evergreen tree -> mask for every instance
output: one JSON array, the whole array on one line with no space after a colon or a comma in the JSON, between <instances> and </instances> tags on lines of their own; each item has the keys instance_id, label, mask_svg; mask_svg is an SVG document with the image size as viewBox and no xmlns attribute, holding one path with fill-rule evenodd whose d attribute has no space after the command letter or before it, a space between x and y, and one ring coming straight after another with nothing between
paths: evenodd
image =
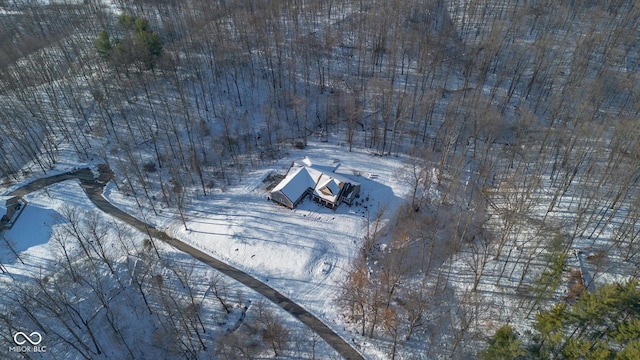
<instances>
[{"instance_id":1,"label":"evergreen tree","mask_svg":"<svg viewBox=\"0 0 640 360\"><path fill-rule=\"evenodd\" d=\"M122 27L122 28L130 30L134 28L134 23L135 25L136 18L131 15L127 14L121 14L118 18L118 26Z\"/></svg>"},{"instance_id":2,"label":"evergreen tree","mask_svg":"<svg viewBox=\"0 0 640 360\"><path fill-rule=\"evenodd\" d=\"M110 61L117 66L127 66L134 63L142 64L148 68L153 68L157 59L161 56L163 48L162 40L158 34L150 30L149 22L143 18L137 18L127 14L122 14L118 19L118 26L128 34L121 39L117 39L112 44L110 34L104 30L100 32L95 42L96 48L100 56L106 61Z\"/></svg>"},{"instance_id":3,"label":"evergreen tree","mask_svg":"<svg viewBox=\"0 0 640 360\"><path fill-rule=\"evenodd\" d=\"M522 341L518 339L513 329L510 325L505 325L496 331L495 335L489 340L489 346L485 351L481 352L480 357L481 360L500 360L515 359L523 357L526 353L522 346Z\"/></svg>"},{"instance_id":4,"label":"evergreen tree","mask_svg":"<svg viewBox=\"0 0 640 360\"><path fill-rule=\"evenodd\" d=\"M136 18L134 24L134 32L137 34L149 32L149 25L147 20L143 18Z\"/></svg>"},{"instance_id":5,"label":"evergreen tree","mask_svg":"<svg viewBox=\"0 0 640 360\"><path fill-rule=\"evenodd\" d=\"M96 47L99 55L105 60L110 60L112 51L112 46L109 33L105 30L103 30L99 33L95 43Z\"/></svg>"},{"instance_id":6,"label":"evergreen tree","mask_svg":"<svg viewBox=\"0 0 640 360\"><path fill-rule=\"evenodd\" d=\"M538 359L640 359L640 288L637 280L632 280L624 284L613 284L604 286L596 293L584 292L575 304L559 303L548 310L540 312L536 317L534 328L536 332L530 340L530 345L525 351L521 345L521 340L517 339L512 328L505 324L488 342L489 347L480 354L480 359L516 359L522 357Z\"/></svg>"}]
</instances>

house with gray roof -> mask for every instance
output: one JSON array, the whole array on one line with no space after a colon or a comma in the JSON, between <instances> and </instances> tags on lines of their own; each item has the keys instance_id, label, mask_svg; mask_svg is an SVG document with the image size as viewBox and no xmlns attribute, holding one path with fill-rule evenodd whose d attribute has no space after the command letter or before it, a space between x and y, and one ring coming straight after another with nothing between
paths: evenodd
<instances>
[{"instance_id":1,"label":"house with gray roof","mask_svg":"<svg viewBox=\"0 0 640 360\"><path fill-rule=\"evenodd\" d=\"M343 202L351 205L360 192L360 184L357 182L341 174L335 172L340 165L332 167L313 164L307 157L301 162L294 161L288 171L284 179L275 187L271 191L268 198L273 201L293 210L305 197L309 196L315 201L328 208L335 209Z\"/></svg>"}]
</instances>

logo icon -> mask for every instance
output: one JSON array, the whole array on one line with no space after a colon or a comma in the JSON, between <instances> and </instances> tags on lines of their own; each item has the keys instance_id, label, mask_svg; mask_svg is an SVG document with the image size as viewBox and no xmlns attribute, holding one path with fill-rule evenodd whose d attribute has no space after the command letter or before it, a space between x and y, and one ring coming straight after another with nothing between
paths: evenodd
<instances>
[{"instance_id":1,"label":"logo icon","mask_svg":"<svg viewBox=\"0 0 640 360\"><path fill-rule=\"evenodd\" d=\"M22 345L28 342L32 345L37 345L41 343L42 341L42 335L38 332L34 331L28 335L27 334L23 332L19 332L15 333L13 337L15 344L20 345Z\"/></svg>"}]
</instances>

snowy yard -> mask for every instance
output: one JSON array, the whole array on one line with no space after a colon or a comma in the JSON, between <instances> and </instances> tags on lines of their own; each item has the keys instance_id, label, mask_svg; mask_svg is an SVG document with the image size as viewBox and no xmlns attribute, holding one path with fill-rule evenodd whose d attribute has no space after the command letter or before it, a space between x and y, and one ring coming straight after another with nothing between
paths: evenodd
<instances>
[{"instance_id":1,"label":"snowy yard","mask_svg":"<svg viewBox=\"0 0 640 360\"><path fill-rule=\"evenodd\" d=\"M408 191L398 178L401 162L393 158L382 158L363 152L346 152L339 145L319 144L295 152L266 168L247 173L239 184L203 197L195 197L186 213L187 231L178 214L167 211L155 216L148 211L139 216L175 237L243 270L273 287L312 312L345 338L352 337L344 328L340 309L335 306L337 286L343 279L366 234L367 224L381 208L385 212L383 218L392 217ZM83 213L96 213L104 223L115 221L96 209L84 193L77 180L71 180L49 186L26 196L29 204L14 227L4 234L13 251L3 245L2 263L7 271L16 276L23 275L28 276L48 268L60 253L60 246L52 239L52 233L67 221L60 215L74 209ZM271 172L284 173L291 162L307 155L318 163L329 163L338 158L342 165L338 172L360 182L362 186L361 194L352 207L342 203L335 211L321 206L307 198L293 211L267 200L267 184L263 181ZM120 192L110 183L104 195L119 207L134 214L141 214L133 200ZM114 258L126 258L116 239L110 236L106 241ZM142 245L144 234L132 231L131 244ZM176 259L186 257L163 245L163 252L173 253ZM211 273L206 267L198 266L199 278ZM18 252L21 262L12 252Z\"/></svg>"},{"instance_id":2,"label":"snowy yard","mask_svg":"<svg viewBox=\"0 0 640 360\"><path fill-rule=\"evenodd\" d=\"M385 212L384 218L389 219L403 202L409 189L398 178L403 164L396 158L382 158L360 151L348 152L341 146L323 143L313 144L304 150L294 150L286 157L267 168L247 173L240 183L207 196L193 198L187 214L187 231L178 214L164 213L157 217L145 212L147 220L176 237L241 269L266 282L315 314L339 333L348 338L350 334L342 329L341 309L334 306L338 283L343 280L366 234L367 218L372 221L377 211L382 207ZM343 164L337 171L363 184L360 197L352 207L342 204L334 211L319 205L307 198L293 211L267 200L268 192L263 180L272 172L284 174L293 160L301 160L305 155L319 164L331 164L335 158ZM109 199L123 209L130 209L134 214L137 209L133 201L112 190L106 194ZM353 174L370 174L372 178Z\"/></svg>"}]
</instances>

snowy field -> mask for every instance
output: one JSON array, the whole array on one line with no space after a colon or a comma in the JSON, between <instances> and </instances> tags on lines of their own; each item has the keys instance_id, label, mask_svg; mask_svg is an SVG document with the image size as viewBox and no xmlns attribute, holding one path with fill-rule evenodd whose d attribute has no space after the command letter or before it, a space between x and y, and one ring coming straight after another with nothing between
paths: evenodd
<instances>
[{"instance_id":1,"label":"snowy field","mask_svg":"<svg viewBox=\"0 0 640 360\"><path fill-rule=\"evenodd\" d=\"M177 212L164 211L157 216L148 211L141 212L133 200L121 192L110 182L104 194L112 203L180 239L210 254L243 270L273 287L312 312L345 338L352 337L344 328L340 310L334 303L338 285L356 254L366 233L368 218L371 222L379 210L384 211L383 220L392 217L409 189L399 180L402 162L396 158L383 158L359 151L349 152L340 145L325 143L311 144L304 150L293 150L288 156L269 166L246 174L238 184L208 195L192 198L186 213L187 231ZM105 223L116 221L97 210L84 193L77 180L69 180L25 196L29 203L14 227L4 233L5 237L19 255L21 261L4 245L1 260L6 270L15 276L30 275L53 267L60 247L52 240L51 233L65 222L61 214L72 208L84 213L96 212ZM272 173L284 174L292 161L301 159L306 156L318 164L335 164L338 160L342 166L336 171L363 184L360 197L352 207L342 203L335 212L306 199L294 211L267 200L269 182L264 180ZM144 235L132 230L131 246L142 246ZM170 253L178 261L185 261L185 256L163 245L162 251ZM203 277L211 276L211 269L198 265ZM115 239L110 239L110 246L118 257L118 245ZM382 354L376 355L376 350L370 349L367 355L376 358L385 358ZM288 315L288 323L296 321Z\"/></svg>"},{"instance_id":2,"label":"snowy field","mask_svg":"<svg viewBox=\"0 0 640 360\"><path fill-rule=\"evenodd\" d=\"M52 234L68 222L63 216L73 211L83 214L95 214L106 227L129 227L96 209L89 201L76 179L52 185L24 197L29 203L12 229L5 231L3 235L6 241L1 247L0 262L3 266L3 272L0 277L4 284L20 287L28 277L51 276L60 265L61 247ZM199 290L196 294L200 301L205 326L215 328L208 338L237 329L245 318L243 307L247 307L249 312L258 306L274 311L282 318L286 327L291 331L293 338L312 341L314 353L327 358L337 358L336 353L325 343L315 337L294 318L283 310L263 299L261 295L221 275L206 265L193 260L190 256L182 253L161 242L156 242L156 245L165 258L193 271L193 288ZM133 331L141 341L140 347L135 354L155 354L160 357L167 356L162 347L156 347L143 341L154 337L154 322L144 321L146 317L133 317L130 313L136 313L144 306L115 298L115 306L121 314L119 324L125 331ZM111 232L104 239L107 250L113 258L118 259L122 265L128 261L129 252L136 248L143 248L145 235L133 229L127 229L124 243ZM224 293L229 297L228 304L233 305L231 312L222 318L218 312L219 304L208 287L211 280L220 276L224 282ZM66 359L75 359L78 354L74 351L62 350L63 343L52 343L45 333L43 337L42 347L49 348L48 353L42 353L41 359L54 355ZM124 355L117 345L112 349L103 351L105 356L118 358ZM97 338L97 342L107 349L112 339L106 334ZM297 354L305 354L311 350L298 347L307 346L305 342L297 341ZM172 278L171 272L167 269L162 274L168 279ZM106 289L110 288L109 283L112 279L105 275L106 283ZM66 250L71 253L75 250L70 247ZM14 251L9 251L8 242ZM18 353L9 353L9 355L21 355ZM116 284L111 284L116 289Z\"/></svg>"},{"instance_id":3,"label":"snowy field","mask_svg":"<svg viewBox=\"0 0 640 360\"><path fill-rule=\"evenodd\" d=\"M61 212L66 208L74 207L86 211L90 211L94 208L77 181L69 181L55 184L47 188L25 196L28 204L12 228L2 232L3 237L16 251L25 264L20 263L16 257L4 243L1 249L1 261L9 273L27 275L32 274L39 269L46 269L48 264L54 260L57 250L55 246L50 240L52 232L55 228L64 222Z\"/></svg>"},{"instance_id":4,"label":"snowy field","mask_svg":"<svg viewBox=\"0 0 640 360\"><path fill-rule=\"evenodd\" d=\"M289 155L268 167L245 174L241 183L203 197L192 198L190 208L186 213L187 231L177 213L164 212L157 217L147 210L142 217L167 233L243 270L273 287L312 312L346 339L352 336L343 329L340 313L334 302L339 282L343 279L365 236L368 218L371 222L381 208L384 212L383 219L391 218L402 203L409 190L399 179L402 169L402 161L394 157L384 158L361 151L348 152L343 146L328 143L313 143L304 150L291 150ZM269 184L263 181L272 173L285 174L292 161L304 159L305 155L316 164L335 164L337 159L341 164L337 172L355 180L362 185L360 197L352 207L342 203L335 211L321 206L307 198L293 211L267 200ZM114 186L109 186L104 196L119 207L135 214L140 212L132 199L117 192Z\"/></svg>"}]
</instances>

